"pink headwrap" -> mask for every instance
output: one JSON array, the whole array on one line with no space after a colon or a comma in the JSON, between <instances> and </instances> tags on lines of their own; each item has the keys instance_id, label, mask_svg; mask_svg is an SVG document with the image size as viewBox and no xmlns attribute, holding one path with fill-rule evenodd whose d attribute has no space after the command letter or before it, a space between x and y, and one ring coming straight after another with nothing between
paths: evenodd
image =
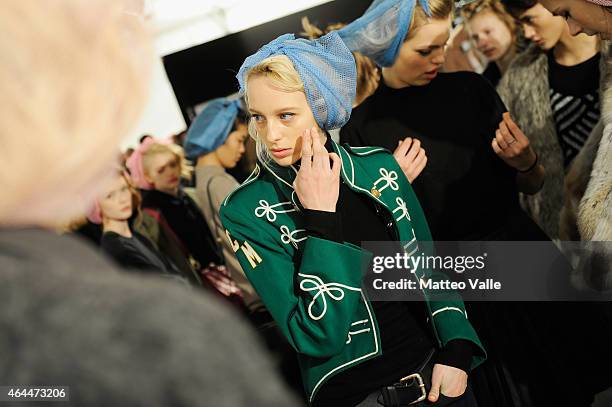
<instances>
[{"instance_id":1,"label":"pink headwrap","mask_svg":"<svg viewBox=\"0 0 612 407\"><path fill-rule=\"evenodd\" d=\"M171 138L165 139L161 139L147 138L138 146L126 162L126 166L128 167L132 179L136 187L147 190L153 189L153 184L146 181L143 166L143 154L154 144L159 144L168 145L172 144Z\"/></svg>"},{"instance_id":2,"label":"pink headwrap","mask_svg":"<svg viewBox=\"0 0 612 407\"><path fill-rule=\"evenodd\" d=\"M87 219L91 222L95 224L102 224L102 217L101 208L99 202L102 196L98 196L93 202L87 214ZM131 178L129 174L125 171L121 169L121 174L129 185L131 185Z\"/></svg>"},{"instance_id":3,"label":"pink headwrap","mask_svg":"<svg viewBox=\"0 0 612 407\"><path fill-rule=\"evenodd\" d=\"M95 224L101 224L102 222L102 218L101 209L99 204L98 197L94 202L87 215L87 219L91 222Z\"/></svg>"},{"instance_id":4,"label":"pink headwrap","mask_svg":"<svg viewBox=\"0 0 612 407\"><path fill-rule=\"evenodd\" d=\"M602 6L612 6L612 0L585 0L591 3L596 4Z\"/></svg>"}]
</instances>

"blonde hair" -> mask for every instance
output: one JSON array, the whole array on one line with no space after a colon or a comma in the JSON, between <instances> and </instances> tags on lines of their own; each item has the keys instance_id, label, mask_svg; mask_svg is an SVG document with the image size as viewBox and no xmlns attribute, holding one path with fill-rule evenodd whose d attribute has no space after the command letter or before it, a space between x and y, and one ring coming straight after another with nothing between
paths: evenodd
<instances>
[{"instance_id":1,"label":"blonde hair","mask_svg":"<svg viewBox=\"0 0 612 407\"><path fill-rule=\"evenodd\" d=\"M354 107L359 105L377 89L380 79L380 71L373 60L358 52L352 52L356 62L357 75L356 96L354 102ZM316 39L332 31L338 30L347 25L343 23L335 23L329 25L323 30L311 23L307 17L302 17L302 25L303 31L301 34L311 39Z\"/></svg>"},{"instance_id":2,"label":"blonde hair","mask_svg":"<svg viewBox=\"0 0 612 407\"><path fill-rule=\"evenodd\" d=\"M469 31L469 21L478 15L486 11L490 12L500 19L510 32L512 36L513 43L517 40L518 34L518 29L515 18L508 12L500 0L478 0L469 4L468 4L461 9L460 13L464 20Z\"/></svg>"},{"instance_id":3,"label":"blonde hair","mask_svg":"<svg viewBox=\"0 0 612 407\"><path fill-rule=\"evenodd\" d=\"M427 15L421 4L417 1L408 33L405 40L411 38L415 30L421 26L427 24L430 19L445 19L452 15L454 11L454 0L428 0L428 4L431 12L431 16Z\"/></svg>"},{"instance_id":4,"label":"blonde hair","mask_svg":"<svg viewBox=\"0 0 612 407\"><path fill-rule=\"evenodd\" d=\"M304 85L298 73L290 59L284 55L276 55L265 59L250 69L245 76L245 82L244 97L246 105L249 106L248 94L247 92L249 78L256 76L262 76L271 80L278 89L287 92L295 92L299 91L304 92ZM248 124L249 135L256 141L256 153L258 158L262 163L267 164L274 163L265 144L260 138L257 132L257 125L251 117Z\"/></svg>"},{"instance_id":5,"label":"blonde hair","mask_svg":"<svg viewBox=\"0 0 612 407\"><path fill-rule=\"evenodd\" d=\"M181 171L181 177L190 180L194 170L192 166L185 157L183 148L178 145L173 143L169 144L154 143L143 153L142 160L143 173L147 175L150 162L152 157L159 154L172 154L177 158L179 167Z\"/></svg>"},{"instance_id":6,"label":"blonde hair","mask_svg":"<svg viewBox=\"0 0 612 407\"><path fill-rule=\"evenodd\" d=\"M3 165L0 175L0 186L3 196L0 202L0 224L25 224L48 225L71 218L76 213L84 210L74 203L84 197L89 203L96 194L98 181L111 171L120 141L131 128L140 114L148 87L149 70L153 57L149 32L140 17L124 12L125 3L121 0L64 0L42 1L3 0L0 10L0 49L4 55L0 67L0 91L3 101L0 108L0 161Z\"/></svg>"}]
</instances>

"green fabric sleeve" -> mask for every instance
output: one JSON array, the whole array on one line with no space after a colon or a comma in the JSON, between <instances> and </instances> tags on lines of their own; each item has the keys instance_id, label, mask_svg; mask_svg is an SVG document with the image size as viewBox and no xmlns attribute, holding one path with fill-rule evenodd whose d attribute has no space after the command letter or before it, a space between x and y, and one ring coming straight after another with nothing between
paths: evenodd
<instances>
[{"instance_id":1,"label":"green fabric sleeve","mask_svg":"<svg viewBox=\"0 0 612 407\"><path fill-rule=\"evenodd\" d=\"M364 255L360 249L347 245L314 237L307 238L301 253L281 241L279 232L274 226L255 216L249 216L230 201L221 211L221 219L237 257L245 273L292 346L300 353L313 357L322 358L330 357L340 352L346 343L350 326L358 305L362 301L361 284L361 265Z\"/></svg>"}]
</instances>

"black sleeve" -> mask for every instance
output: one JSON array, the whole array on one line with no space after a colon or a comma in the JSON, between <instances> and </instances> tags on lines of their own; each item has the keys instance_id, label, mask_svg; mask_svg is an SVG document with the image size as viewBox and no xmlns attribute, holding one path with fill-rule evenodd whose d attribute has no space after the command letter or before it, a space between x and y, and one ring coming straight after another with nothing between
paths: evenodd
<instances>
[{"instance_id":1,"label":"black sleeve","mask_svg":"<svg viewBox=\"0 0 612 407\"><path fill-rule=\"evenodd\" d=\"M494 88L498 85L500 80L501 80L501 73L496 63L494 62L490 62L485 70L482 74L489 82Z\"/></svg>"},{"instance_id":2,"label":"black sleeve","mask_svg":"<svg viewBox=\"0 0 612 407\"><path fill-rule=\"evenodd\" d=\"M150 262L148 258L138 251L131 248L123 244L120 240L105 232L102 237L101 242L101 250L123 268L128 269L133 269L143 271L161 271Z\"/></svg>"},{"instance_id":3,"label":"black sleeve","mask_svg":"<svg viewBox=\"0 0 612 407\"><path fill-rule=\"evenodd\" d=\"M133 231L133 236L137 239L150 251L150 255L155 256L159 262L163 264L165 272L172 274L182 275L181 271L175 264L172 259L161 250L155 246L155 245L150 239L143 235L137 232Z\"/></svg>"},{"instance_id":4,"label":"black sleeve","mask_svg":"<svg viewBox=\"0 0 612 407\"><path fill-rule=\"evenodd\" d=\"M216 264L224 264L224 262L212 232L209 227L203 212L195 201L185 193L184 198L187 207L192 213L196 220L196 222L193 226L193 232L199 232L202 239L202 244L197 253L193 251L192 255L200 258L196 258L202 267L206 267L210 261ZM178 238L184 239L183 235Z\"/></svg>"},{"instance_id":5,"label":"black sleeve","mask_svg":"<svg viewBox=\"0 0 612 407\"><path fill-rule=\"evenodd\" d=\"M471 360L473 355L473 346L469 341L460 339L450 340L446 345L436 356L436 363L442 364L460 369L466 372L470 371Z\"/></svg>"},{"instance_id":6,"label":"black sleeve","mask_svg":"<svg viewBox=\"0 0 612 407\"><path fill-rule=\"evenodd\" d=\"M513 168L505 163L501 158L496 155L491 145L493 139L495 135L500 123L503 119L503 113L507 112L507 108L498 93L488 81L480 76L473 81L471 86L473 89L472 94L474 98L473 105L479 108L473 118L475 123L479 123L478 130L483 140L483 148L485 148L490 159L493 164L493 168L500 177L507 178L507 182L515 185L515 180L517 171Z\"/></svg>"},{"instance_id":7,"label":"black sleeve","mask_svg":"<svg viewBox=\"0 0 612 407\"><path fill-rule=\"evenodd\" d=\"M495 89L488 81L480 77L475 80L473 88L474 90L473 94L475 98L474 102L474 106L479 106L479 111L476 119L483 123L483 134L487 139L489 144L495 136L495 132L503 118L503 113L507 111L507 108Z\"/></svg>"},{"instance_id":8,"label":"black sleeve","mask_svg":"<svg viewBox=\"0 0 612 407\"><path fill-rule=\"evenodd\" d=\"M312 236L340 243L343 243L342 236L341 218L339 212L330 212L306 209L304 209L304 213L307 233Z\"/></svg>"}]
</instances>

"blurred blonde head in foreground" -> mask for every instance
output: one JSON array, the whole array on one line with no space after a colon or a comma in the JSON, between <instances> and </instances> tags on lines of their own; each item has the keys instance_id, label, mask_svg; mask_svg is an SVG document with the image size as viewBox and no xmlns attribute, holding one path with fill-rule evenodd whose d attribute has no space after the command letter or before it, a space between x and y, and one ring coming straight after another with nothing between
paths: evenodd
<instances>
[{"instance_id":1,"label":"blurred blonde head in foreground","mask_svg":"<svg viewBox=\"0 0 612 407\"><path fill-rule=\"evenodd\" d=\"M148 88L149 71L152 58L149 32L139 14L141 0L64 0L42 1L3 0L0 10L0 50L2 57L0 68L0 159L2 165L0 172L0 225L9 226L31 225L51 226L84 212L83 205L97 193L115 164L119 143L139 118Z\"/></svg>"}]
</instances>

